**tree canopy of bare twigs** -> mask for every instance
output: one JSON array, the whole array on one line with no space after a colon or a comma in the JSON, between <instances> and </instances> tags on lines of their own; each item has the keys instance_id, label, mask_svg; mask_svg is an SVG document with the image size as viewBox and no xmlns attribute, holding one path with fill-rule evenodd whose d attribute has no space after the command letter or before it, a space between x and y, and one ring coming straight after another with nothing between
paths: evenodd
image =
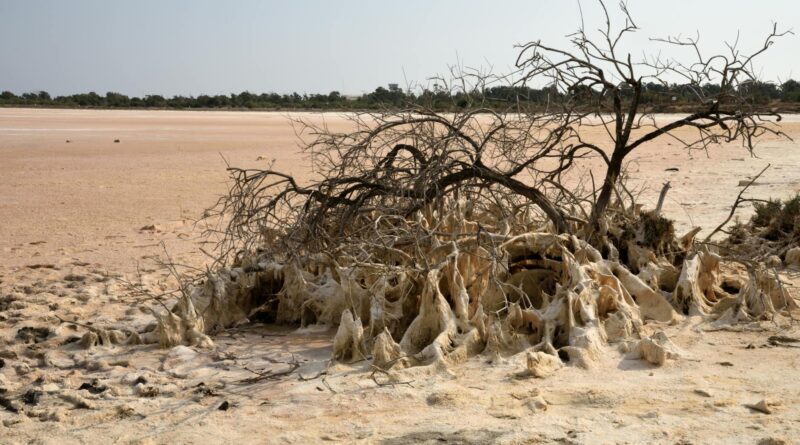
<instances>
[{"instance_id":1,"label":"tree canopy of bare twigs","mask_svg":"<svg viewBox=\"0 0 800 445\"><path fill-rule=\"evenodd\" d=\"M557 113L564 117L562 125L587 125L585 119L590 116L596 120L588 125L602 125L612 142L608 148L581 141L567 142L572 147L562 156L567 159L581 151L594 151L604 160L607 170L598 198L593 207L593 220L597 221L605 212L622 169L625 158L638 148L655 139L671 135L678 129L686 126L697 131L694 139L677 141L689 149L706 149L715 144L739 140L747 150L752 151L758 138L768 133L782 135L770 122L780 120L778 114L756 109L743 86L756 79L754 65L756 58L763 53L780 37L789 33L779 31L776 24L759 48L748 54L739 49L738 42L727 45L729 53L704 55L698 39L673 37L652 39L654 43L683 47L691 50L686 60L673 60L654 57L634 62L631 54L620 51L628 34L636 32L638 28L624 3L619 6L626 20L622 29L614 30L606 5L599 1L605 17L605 26L599 29L599 38L590 38L585 28L581 28L571 36L572 48L567 50L551 47L538 41L523 45L516 65L523 70L523 81L527 82L544 76L552 81L553 88L562 94L563 100ZM663 85L671 78L679 78L697 99L696 110L691 114L659 122L643 108L640 102L647 81Z\"/></svg>"},{"instance_id":2,"label":"tree canopy of bare twigs","mask_svg":"<svg viewBox=\"0 0 800 445\"><path fill-rule=\"evenodd\" d=\"M227 233L245 249L265 246L274 234L285 234L291 248L313 245L316 250L340 246L376 224L376 214L382 222L406 219L426 205L445 196L478 196L496 200L498 195L513 196L514 207L498 206L499 215L530 204L550 221L557 233L571 232L588 222L592 230L599 230L620 181L627 156L654 139L669 138L688 149L707 149L718 143L738 141L751 152L758 138L766 134L783 135L774 124L781 116L755 107L747 95L746 83L755 80L754 62L783 34L775 25L761 46L748 54L739 49L738 42L728 45L728 53L704 55L698 38L653 38L652 45L670 45L690 50L686 61L648 57L637 61L623 50L627 36L639 30L624 3L620 7L625 25L615 29L605 3L599 2L606 21L594 35L583 26L569 37L571 46L563 50L538 41L520 45L516 77L464 74L453 83L473 95L475 106L452 114L437 113L422 107L352 115L354 131L339 134L301 122L302 129L312 140L306 147L318 179L306 185L275 169L251 170L231 168L234 184L223 211L233 216ZM535 112L513 105L503 113L480 108L481 88L500 79L518 84L547 83L553 92L549 108ZM639 101L648 83L665 83L677 77L697 97L695 110L687 115L656 119ZM602 159L605 169L601 185L590 194L568 189L562 177L588 156ZM593 127L603 128L608 142L585 139L580 130ZM693 138L676 137L676 131L687 127L695 132Z\"/></svg>"}]
</instances>

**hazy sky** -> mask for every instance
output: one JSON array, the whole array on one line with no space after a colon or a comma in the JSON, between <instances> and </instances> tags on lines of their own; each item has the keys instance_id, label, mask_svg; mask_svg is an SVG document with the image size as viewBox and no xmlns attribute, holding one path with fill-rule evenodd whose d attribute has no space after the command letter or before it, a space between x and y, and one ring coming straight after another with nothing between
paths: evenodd
<instances>
[{"instance_id":1,"label":"hazy sky","mask_svg":"<svg viewBox=\"0 0 800 445\"><path fill-rule=\"evenodd\" d=\"M431 76L445 73L449 65L492 67L497 72L509 71L516 57L515 44L537 39L563 45L566 37L580 22L577 0L406 0L402 1L298 0L219 0L0 0L0 89L19 93L44 89L52 94L114 91L132 95L156 94L171 95L224 94L246 90L253 92L310 93L338 90L346 94L358 94L389 83L425 82ZM714 50L723 40L734 40L739 29L744 50L758 47L773 23L800 31L800 7L797 0L629 0L629 7L641 28L630 50L636 55L661 49L646 38L700 31L701 41ZM765 80L800 78L800 36L791 36L781 39L760 62ZM595 1L581 0L587 25L600 26Z\"/></svg>"}]
</instances>

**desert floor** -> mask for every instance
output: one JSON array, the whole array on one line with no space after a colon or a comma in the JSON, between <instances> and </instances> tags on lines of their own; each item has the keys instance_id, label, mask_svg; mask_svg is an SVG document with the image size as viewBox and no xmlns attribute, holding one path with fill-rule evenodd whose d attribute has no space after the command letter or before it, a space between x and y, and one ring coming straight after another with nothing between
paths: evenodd
<instances>
[{"instance_id":1,"label":"desert floor","mask_svg":"<svg viewBox=\"0 0 800 445\"><path fill-rule=\"evenodd\" d=\"M309 174L307 158L298 153L298 139L290 119L302 118L344 130L350 124L339 114L222 112L121 111L0 109L0 395L30 393L22 415L0 407L0 443L320 443L735 443L793 443L800 435L800 348L768 341L771 335L800 336L799 327L764 323L741 332L709 331L701 320L689 319L675 326L660 326L684 352L680 358L657 368L609 349L602 364L592 371L567 367L548 379L518 379L515 374L524 368L524 357L514 356L489 364L483 356L450 370L406 370L401 375L402 384L387 385L364 364L328 368L331 333L325 330L243 326L216 337L213 351L181 347L165 350L154 346L81 348L69 341L87 331L82 325L130 328L149 324L152 302L132 297L123 282L140 280L153 289L170 289L174 282L156 260L166 258L193 267L203 267L214 244L195 221L226 191L226 165L265 166L273 158L277 167L304 177ZM740 188L739 183L772 164L748 196L784 198L800 191L800 144L787 139L765 138L753 157L738 144L689 153L668 140L642 147L630 166L631 184L642 189L641 203L653 205L663 182L671 182L664 213L676 220L679 233L701 225L706 233L725 218ZM794 139L800 138L800 117L788 116L781 129ZM300 369L282 378L251 379L269 370L279 373L297 361ZM766 399L772 403L771 415L744 406ZM799 271L785 270L788 281L800 283ZM42 338L31 328L50 327Z\"/></svg>"}]
</instances>

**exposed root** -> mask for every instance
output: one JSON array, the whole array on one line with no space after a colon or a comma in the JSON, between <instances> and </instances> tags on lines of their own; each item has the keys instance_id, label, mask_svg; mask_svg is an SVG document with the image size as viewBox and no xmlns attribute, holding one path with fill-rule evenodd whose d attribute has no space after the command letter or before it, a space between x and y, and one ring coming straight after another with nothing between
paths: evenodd
<instances>
[{"instance_id":1,"label":"exposed root","mask_svg":"<svg viewBox=\"0 0 800 445\"><path fill-rule=\"evenodd\" d=\"M158 323L155 331L145 334L143 339L148 343L157 343L163 347L167 348L183 344L191 346L208 347L214 344L205 332L205 318L195 309L193 297L183 296L172 311L164 314L155 314ZM217 321L211 318L211 322Z\"/></svg>"},{"instance_id":2,"label":"exposed root","mask_svg":"<svg viewBox=\"0 0 800 445\"><path fill-rule=\"evenodd\" d=\"M637 341L636 354L659 365L673 354L665 338L646 336L645 323L674 323L689 315L722 324L766 320L798 308L796 297L783 288L776 275L753 263L748 279L736 287L720 272L724 259L717 246L694 244L699 227L678 238L673 223L657 212L644 212L624 183L620 158L611 163L599 195L580 186L569 189L559 182L579 155L573 150L557 151L580 142L577 121L559 114L550 116L484 114L474 111L447 117L422 111L354 118L358 131L342 134L311 128L316 139L308 146L318 177L306 186L280 171L231 169L231 191L218 208L227 221L217 265L199 285L182 287L179 302L169 311L156 313L157 327L139 338L144 342L164 345L211 346L209 335L242 322L257 321L339 327L334 339L333 360L352 363L372 357L373 365L383 370L422 365L441 372L480 353L493 362L524 351L534 354L533 368L559 360L582 368L594 367L610 344ZM767 218L768 233L794 231L799 203L789 203ZM554 171L543 165L553 159L561 161ZM700 119L721 119L718 109ZM781 260L796 256L780 250Z\"/></svg>"},{"instance_id":3,"label":"exposed root","mask_svg":"<svg viewBox=\"0 0 800 445\"><path fill-rule=\"evenodd\" d=\"M653 249L686 247L680 267L636 239L626 239L625 258L604 258L598 250L578 236L531 231L519 233L485 230L476 237L433 236L404 248L397 239L393 250L367 243L359 247L370 253L368 257L317 255L284 263L257 256L211 275L167 313L157 315L158 327L140 339L167 347L179 344L210 346L209 334L247 320L253 313L269 313L272 321L337 326L332 360L349 363L372 358L372 364L382 370L429 365L442 370L481 353L495 361L528 350L528 373L541 378L556 371L565 362L583 368L593 367L610 344L619 343L632 355L657 365L680 355L662 332L649 337L642 335L645 322L674 323L686 315L708 318L719 325L766 319L779 312L797 309L797 302L767 270L755 270L732 290L732 277L720 273L722 258L705 247L695 249L692 242L696 230L683 238L657 241ZM492 227L488 214L469 213L464 202L446 201L422 212L417 230L435 227L442 233L456 233L472 226Z\"/></svg>"},{"instance_id":4,"label":"exposed root","mask_svg":"<svg viewBox=\"0 0 800 445\"><path fill-rule=\"evenodd\" d=\"M341 321L333 341L333 359L338 361L349 362L365 360L367 356L364 341L364 332L361 321L358 317L354 318L352 314L349 310L345 310L342 314Z\"/></svg>"},{"instance_id":5,"label":"exposed root","mask_svg":"<svg viewBox=\"0 0 800 445\"><path fill-rule=\"evenodd\" d=\"M681 313L692 316L701 315L708 315L719 298L715 288L718 278L720 256L705 251L701 251L684 262L673 296L674 305Z\"/></svg>"},{"instance_id":6,"label":"exposed root","mask_svg":"<svg viewBox=\"0 0 800 445\"><path fill-rule=\"evenodd\" d=\"M785 258L785 264L790 267L800 268L800 247L793 247L787 251Z\"/></svg>"},{"instance_id":7,"label":"exposed root","mask_svg":"<svg viewBox=\"0 0 800 445\"><path fill-rule=\"evenodd\" d=\"M402 352L400 345L395 342L387 329L383 329L385 330L377 336L375 340L372 354L373 358L373 365L381 369L389 367L401 358Z\"/></svg>"},{"instance_id":8,"label":"exposed root","mask_svg":"<svg viewBox=\"0 0 800 445\"><path fill-rule=\"evenodd\" d=\"M543 378L550 376L564 366L558 357L542 352L527 352L527 371L532 377Z\"/></svg>"},{"instance_id":9,"label":"exposed root","mask_svg":"<svg viewBox=\"0 0 800 445\"><path fill-rule=\"evenodd\" d=\"M629 358L642 359L652 364L659 366L665 364L668 359L674 359L680 356L679 350L668 338L663 332L657 332L651 336L640 340L635 343L629 355Z\"/></svg>"}]
</instances>

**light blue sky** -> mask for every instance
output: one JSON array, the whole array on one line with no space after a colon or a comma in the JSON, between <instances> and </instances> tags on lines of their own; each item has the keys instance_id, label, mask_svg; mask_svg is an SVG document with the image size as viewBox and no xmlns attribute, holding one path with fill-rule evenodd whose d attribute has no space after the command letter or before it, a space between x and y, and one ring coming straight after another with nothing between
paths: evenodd
<instances>
[{"instance_id":1,"label":"light blue sky","mask_svg":"<svg viewBox=\"0 0 800 445\"><path fill-rule=\"evenodd\" d=\"M576 0L406 0L402 1L252 0L221 1L197 0L0 0L0 89L19 93L43 89L53 94L116 91L131 95L156 94L171 95L226 94L232 92L328 92L335 89L347 94L359 94L390 82L425 82L428 77L446 72L448 65L491 66L498 72L510 70L516 55L514 44L537 39L563 45L567 33L575 30L580 20ZM724 40L733 40L739 29L745 50L758 46L774 20L784 27L800 31L800 7L797 0L630 0L629 6L641 29L630 50L636 55L659 50L646 38L701 31L701 39L713 49ZM760 63L764 79L800 78L800 36L782 38ZM582 0L587 24L599 25L597 8L592 0Z\"/></svg>"}]
</instances>

